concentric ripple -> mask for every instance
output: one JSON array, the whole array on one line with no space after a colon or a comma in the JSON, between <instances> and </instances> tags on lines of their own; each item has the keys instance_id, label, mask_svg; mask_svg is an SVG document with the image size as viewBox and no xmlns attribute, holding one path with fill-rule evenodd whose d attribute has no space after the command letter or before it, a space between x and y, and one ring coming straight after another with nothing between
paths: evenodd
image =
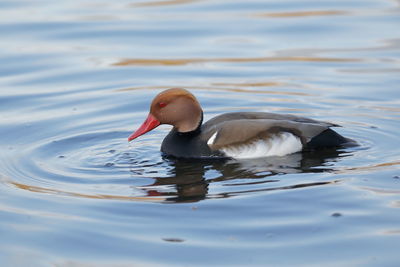
<instances>
[{"instance_id":1,"label":"concentric ripple","mask_svg":"<svg viewBox=\"0 0 400 267\"><path fill-rule=\"evenodd\" d=\"M153 157L141 158L136 149L130 149L126 139L128 132L116 131L109 131L105 132L99 132L80 134L55 140L40 141L30 147L18 152L17 158L3 161L10 173L8 182L22 188L38 192L52 192L58 194L93 197L99 195L118 198L122 196L140 196L144 194L136 186L148 183L152 173L154 173L158 165L166 165L161 159L157 147L149 144L141 148L141 154L152 155L147 151L154 150Z\"/></svg>"}]
</instances>

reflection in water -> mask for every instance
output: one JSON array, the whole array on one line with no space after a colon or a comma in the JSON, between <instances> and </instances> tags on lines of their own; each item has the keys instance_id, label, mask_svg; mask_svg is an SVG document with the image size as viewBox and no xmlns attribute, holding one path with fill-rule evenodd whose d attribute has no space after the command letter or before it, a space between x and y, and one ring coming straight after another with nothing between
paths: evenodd
<instances>
[{"instance_id":1,"label":"reflection in water","mask_svg":"<svg viewBox=\"0 0 400 267\"><path fill-rule=\"evenodd\" d=\"M333 170L326 166L328 162L331 162L340 157L345 157L336 150L322 150L324 151L298 153L282 157L272 157L238 161L236 160L203 160L199 161L178 159L170 158L166 159L172 167L169 173L169 177L155 178L155 182L151 185L139 187L146 191L149 197L162 196L169 202L194 202L209 198L225 198L248 193L267 191L293 189L297 188L330 184L338 182L336 181L304 183L283 186L278 184L281 180L279 174L328 172ZM224 181L224 186L229 189L221 193L209 194L208 189L210 184L219 182ZM259 186L255 189L246 190L243 187L254 185L255 184L265 184L264 188ZM235 186L240 186L240 190L235 190ZM240 179L240 184L234 181ZM227 183L228 179L231 183Z\"/></svg>"},{"instance_id":2,"label":"reflection in water","mask_svg":"<svg viewBox=\"0 0 400 267\"><path fill-rule=\"evenodd\" d=\"M256 16L267 17L275 17L279 18L296 17L300 17L319 16L340 15L344 15L348 13L347 12L338 10L316 10L312 11L303 11L287 12L283 12L267 13L259 14Z\"/></svg>"},{"instance_id":3,"label":"reflection in water","mask_svg":"<svg viewBox=\"0 0 400 267\"><path fill-rule=\"evenodd\" d=\"M399 167L400 165L400 161L398 160L394 161L375 164L373 164L365 166L360 166L347 168L342 170L338 170L337 173L356 173L369 172L384 169L388 169L392 167Z\"/></svg>"},{"instance_id":4,"label":"reflection in water","mask_svg":"<svg viewBox=\"0 0 400 267\"><path fill-rule=\"evenodd\" d=\"M265 82L266 83L236 83L238 84L232 83L218 83L212 84L216 86L191 86L185 85L184 88L192 90L208 90L206 91L212 90L216 92L220 91L224 92L249 93L255 94L274 95L304 96L313 96L313 94L309 93L290 91L259 90L243 89L236 87L254 87L258 86L260 87L265 86L263 87L272 86L290 86L289 84L274 82L269 83ZM163 90L175 87L180 87L178 86L168 85L170 86L159 86L133 87L118 89L116 91L120 92L138 90L158 90L162 89ZM231 86L231 88L225 87L219 87L224 84L227 86ZM297 87L293 84L290 84L291 87ZM280 101L288 101L287 99L283 99Z\"/></svg>"},{"instance_id":5,"label":"reflection in water","mask_svg":"<svg viewBox=\"0 0 400 267\"><path fill-rule=\"evenodd\" d=\"M361 59L353 58L345 58L323 57L313 57L291 56L283 56L281 57L265 57L243 58L203 58L169 59L147 59L143 58L131 59L124 59L112 64L112 66L129 66L133 65L144 66L169 66L184 65L200 63L208 63L212 62L227 63L245 63L268 62L286 61L295 62L357 62L361 61Z\"/></svg>"},{"instance_id":6,"label":"reflection in water","mask_svg":"<svg viewBox=\"0 0 400 267\"><path fill-rule=\"evenodd\" d=\"M26 190L31 192L49 194L68 196L81 198L100 199L122 200L129 201L140 201L155 202L159 202L164 199L158 198L145 197L127 196L110 195L104 194L95 194L93 195L66 191L59 189L54 189L46 188L38 186L28 185L11 181L6 181L8 184L20 189Z\"/></svg>"}]
</instances>

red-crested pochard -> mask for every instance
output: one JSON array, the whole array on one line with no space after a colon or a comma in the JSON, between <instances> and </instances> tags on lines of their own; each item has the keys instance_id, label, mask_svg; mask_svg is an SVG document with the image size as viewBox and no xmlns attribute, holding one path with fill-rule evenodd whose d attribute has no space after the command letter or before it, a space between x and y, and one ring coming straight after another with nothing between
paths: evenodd
<instances>
[{"instance_id":1,"label":"red-crested pochard","mask_svg":"<svg viewBox=\"0 0 400 267\"><path fill-rule=\"evenodd\" d=\"M329 127L340 126L335 124L292 115L260 112L238 112L222 114L202 124L203 118L203 111L195 96L185 89L177 88L172 88L159 93L151 103L149 115L143 124L127 139L130 141L152 130L161 124L168 124L174 127L162 142L161 150L165 155L181 158L208 158L212 157L225 158L251 158L273 156L282 156L304 150L313 150L321 148L337 147L352 143L352 139L347 139L334 131Z\"/></svg>"}]
</instances>

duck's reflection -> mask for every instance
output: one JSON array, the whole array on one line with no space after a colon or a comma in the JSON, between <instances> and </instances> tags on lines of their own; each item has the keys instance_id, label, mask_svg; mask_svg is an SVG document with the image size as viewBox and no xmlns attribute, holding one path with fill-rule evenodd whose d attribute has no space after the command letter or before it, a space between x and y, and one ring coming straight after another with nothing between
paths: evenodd
<instances>
[{"instance_id":1,"label":"duck's reflection","mask_svg":"<svg viewBox=\"0 0 400 267\"><path fill-rule=\"evenodd\" d=\"M340 158L350 154L339 150L332 149L319 151L298 153L282 157L273 157L244 160L189 160L170 158L164 158L168 163L171 168L167 177L155 178L155 183L140 188L146 191L147 196L162 196L169 202L194 202L209 198L225 198L241 194L261 191L284 190L302 187L322 185L337 182L335 181L318 181L310 183L298 183L284 186L279 183L283 178L280 174L329 172L333 170L330 166ZM226 192L209 193L209 184L224 181L223 185L227 188ZM255 184L263 184L256 188L246 190L246 185L250 186Z\"/></svg>"}]
</instances>

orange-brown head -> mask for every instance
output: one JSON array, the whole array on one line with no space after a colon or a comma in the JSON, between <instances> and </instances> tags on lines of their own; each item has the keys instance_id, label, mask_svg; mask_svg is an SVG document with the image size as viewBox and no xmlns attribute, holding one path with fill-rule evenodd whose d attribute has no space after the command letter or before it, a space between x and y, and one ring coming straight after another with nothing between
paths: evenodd
<instances>
[{"instance_id":1,"label":"orange-brown head","mask_svg":"<svg viewBox=\"0 0 400 267\"><path fill-rule=\"evenodd\" d=\"M168 124L174 126L175 129L180 132L187 132L195 130L201 122L202 116L202 110L200 105L195 96L185 89L179 88L172 88L159 93L153 100L150 107L150 112L144 123L133 134L129 136L128 141L132 140L155 128L161 124Z\"/></svg>"}]
</instances>

